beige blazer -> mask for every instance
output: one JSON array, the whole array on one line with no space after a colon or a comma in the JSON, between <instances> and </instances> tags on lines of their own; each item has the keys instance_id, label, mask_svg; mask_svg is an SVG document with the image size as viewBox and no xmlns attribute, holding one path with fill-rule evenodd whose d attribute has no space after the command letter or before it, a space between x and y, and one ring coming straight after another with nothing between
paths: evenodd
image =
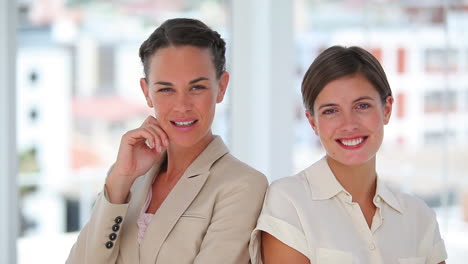
<instances>
[{"instance_id":1,"label":"beige blazer","mask_svg":"<svg viewBox=\"0 0 468 264\"><path fill-rule=\"evenodd\" d=\"M160 167L160 163L156 164L147 174L137 179L131 189L128 204L111 204L106 197L105 191L99 194L90 220L79 234L78 239L71 250L67 263L89 264L94 263L123 263L127 264L144 263L178 264L191 263L215 264L249 263L248 245L251 232L254 228L260 212L268 182L264 175L238 160L230 154L220 137L216 137L189 167L155 214L145 233L140 245L137 240L138 227L137 219L146 199L151 184Z\"/></svg>"}]
</instances>

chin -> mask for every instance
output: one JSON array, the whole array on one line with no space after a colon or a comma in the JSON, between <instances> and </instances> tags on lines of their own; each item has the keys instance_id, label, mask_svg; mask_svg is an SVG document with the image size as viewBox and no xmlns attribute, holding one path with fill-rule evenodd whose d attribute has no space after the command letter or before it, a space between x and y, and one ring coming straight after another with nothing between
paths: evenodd
<instances>
[{"instance_id":1,"label":"chin","mask_svg":"<svg viewBox=\"0 0 468 264\"><path fill-rule=\"evenodd\" d=\"M204 137L203 136L195 135L191 135L187 134L185 135L176 135L172 137L171 138L171 143L177 146L185 148L189 148L194 146L201 142L202 141Z\"/></svg>"},{"instance_id":2,"label":"chin","mask_svg":"<svg viewBox=\"0 0 468 264\"><path fill-rule=\"evenodd\" d=\"M359 154L355 153L357 154L344 156L340 155L328 155L330 158L337 162L347 166L359 166L365 164L369 162L375 158L375 154L373 155L367 155Z\"/></svg>"},{"instance_id":3,"label":"chin","mask_svg":"<svg viewBox=\"0 0 468 264\"><path fill-rule=\"evenodd\" d=\"M173 138L172 140L171 138L171 143L174 145L185 148L188 148L196 144L197 141L192 139L182 138Z\"/></svg>"}]
</instances>

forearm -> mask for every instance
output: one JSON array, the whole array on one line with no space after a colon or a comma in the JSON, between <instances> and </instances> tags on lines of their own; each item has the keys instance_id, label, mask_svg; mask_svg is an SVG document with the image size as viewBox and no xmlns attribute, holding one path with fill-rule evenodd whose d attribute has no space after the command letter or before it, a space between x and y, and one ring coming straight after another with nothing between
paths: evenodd
<instances>
[{"instance_id":1,"label":"forearm","mask_svg":"<svg viewBox=\"0 0 468 264\"><path fill-rule=\"evenodd\" d=\"M79 263L89 264L100 263L111 264L115 263L119 252L121 227L125 218L128 207L128 204L115 205L110 203L106 198L104 192L99 195L94 207L92 215L89 221L80 233L76 242L71 250L66 263L69 264ZM113 241L111 238L111 233L113 237ZM118 216L120 219L116 220ZM113 226L119 226L117 228Z\"/></svg>"},{"instance_id":2,"label":"forearm","mask_svg":"<svg viewBox=\"0 0 468 264\"><path fill-rule=\"evenodd\" d=\"M130 180L125 180L125 177L119 176L114 174L112 170L111 171L106 179L105 186L106 191L107 191L108 198L110 203L115 204L123 204L127 202L131 187L133 183L134 182L128 181Z\"/></svg>"}]
</instances>

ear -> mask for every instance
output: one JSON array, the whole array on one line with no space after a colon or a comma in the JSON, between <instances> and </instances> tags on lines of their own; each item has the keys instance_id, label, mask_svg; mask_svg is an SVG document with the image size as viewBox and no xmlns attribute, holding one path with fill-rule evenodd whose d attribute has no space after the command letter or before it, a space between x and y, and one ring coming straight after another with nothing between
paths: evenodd
<instances>
[{"instance_id":1,"label":"ear","mask_svg":"<svg viewBox=\"0 0 468 264\"><path fill-rule=\"evenodd\" d=\"M388 96L386 99L385 104L383 107L384 113L384 125L388 124L391 116L394 100L392 96Z\"/></svg>"},{"instance_id":2,"label":"ear","mask_svg":"<svg viewBox=\"0 0 468 264\"><path fill-rule=\"evenodd\" d=\"M315 117L307 110L306 110L305 114L309 122L309 123L314 131L314 132L318 137L318 132L317 128L316 121Z\"/></svg>"},{"instance_id":3,"label":"ear","mask_svg":"<svg viewBox=\"0 0 468 264\"><path fill-rule=\"evenodd\" d=\"M225 72L223 72L219 79L219 88L216 101L218 103L222 102L225 95L226 90L229 82L229 77L230 79L229 73Z\"/></svg>"},{"instance_id":4,"label":"ear","mask_svg":"<svg viewBox=\"0 0 468 264\"><path fill-rule=\"evenodd\" d=\"M151 108L153 108L153 104L151 99L149 95L149 89L148 84L146 78L140 78L140 86L147 102L147 105Z\"/></svg>"}]
</instances>

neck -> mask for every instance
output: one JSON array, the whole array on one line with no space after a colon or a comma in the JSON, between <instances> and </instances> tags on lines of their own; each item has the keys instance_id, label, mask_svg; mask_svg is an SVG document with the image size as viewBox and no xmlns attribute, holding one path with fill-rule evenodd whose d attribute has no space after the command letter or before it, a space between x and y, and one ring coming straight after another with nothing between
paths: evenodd
<instances>
[{"instance_id":1,"label":"neck","mask_svg":"<svg viewBox=\"0 0 468 264\"><path fill-rule=\"evenodd\" d=\"M327 156L327 162L336 178L343 188L351 194L355 202L367 201L372 200L375 194L376 190L376 180L377 180L375 167L375 156L370 160L363 164L352 166L346 165L339 162Z\"/></svg>"},{"instance_id":2,"label":"neck","mask_svg":"<svg viewBox=\"0 0 468 264\"><path fill-rule=\"evenodd\" d=\"M186 170L199 155L208 145L215 137L209 132L203 139L191 146L187 147L170 144L167 149L167 164L166 177L169 179L180 178Z\"/></svg>"}]
</instances>

